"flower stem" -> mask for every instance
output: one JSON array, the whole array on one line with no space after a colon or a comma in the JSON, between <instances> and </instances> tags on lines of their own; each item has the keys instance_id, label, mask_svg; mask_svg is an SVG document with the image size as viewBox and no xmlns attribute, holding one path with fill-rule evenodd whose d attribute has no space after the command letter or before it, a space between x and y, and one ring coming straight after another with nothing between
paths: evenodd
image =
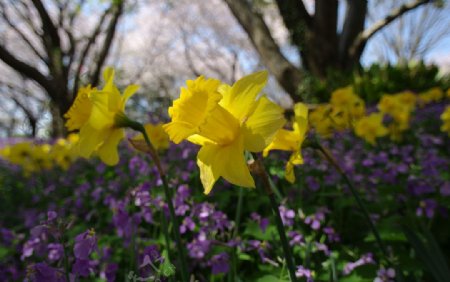
<instances>
[{"instance_id":1,"label":"flower stem","mask_svg":"<svg viewBox=\"0 0 450 282\"><path fill-rule=\"evenodd\" d=\"M244 191L242 187L239 187L238 201L237 204L235 219L235 227L232 235L232 239L235 239L238 233L239 233L239 229L241 217L243 201L243 197ZM232 248L231 263L231 270L229 275L228 276L228 281L236 281L237 266L236 265L237 258L236 254L237 250L237 246L236 246Z\"/></svg>"},{"instance_id":2,"label":"flower stem","mask_svg":"<svg viewBox=\"0 0 450 282\"><path fill-rule=\"evenodd\" d=\"M277 203L272 189L271 188L270 178L269 177L262 162L261 158L255 159L255 170L257 174L261 177L264 189L270 201L271 207L274 215L277 228L280 238L285 257L285 258L291 281L297 281L295 274L295 262L291 252L291 249L288 243L286 236L284 227L279 211L279 207Z\"/></svg>"},{"instance_id":3,"label":"flower stem","mask_svg":"<svg viewBox=\"0 0 450 282\"><path fill-rule=\"evenodd\" d=\"M334 158L328 150L322 146L319 142L315 142L313 147L319 150L324 156L327 160L338 172L343 178L345 182L348 186L359 207L361 210L363 215L368 223L378 245L386 259L388 263L392 265L392 262L390 261L388 253L379 233L369 214L369 213L351 181L347 175Z\"/></svg>"},{"instance_id":4,"label":"flower stem","mask_svg":"<svg viewBox=\"0 0 450 282\"><path fill-rule=\"evenodd\" d=\"M181 243L181 239L179 231L180 227L178 220L176 216L175 211L172 200L172 195L169 188L166 174L163 169L158 155L155 153L151 155L156 166L160 177L162 181L166 200L169 208L170 217L173 224L173 234L175 238L177 250L179 258L179 263L181 270L182 281L189 282L187 267L186 262L187 262L185 253L183 247ZM146 143L150 147L150 151L155 151L146 132L144 127L140 124L136 130L142 133Z\"/></svg>"}]
</instances>

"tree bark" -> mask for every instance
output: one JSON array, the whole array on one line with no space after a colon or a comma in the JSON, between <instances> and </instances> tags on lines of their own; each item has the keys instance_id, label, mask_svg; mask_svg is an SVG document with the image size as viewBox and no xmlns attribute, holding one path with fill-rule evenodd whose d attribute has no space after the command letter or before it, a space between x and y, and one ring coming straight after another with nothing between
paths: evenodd
<instances>
[{"instance_id":1,"label":"tree bark","mask_svg":"<svg viewBox=\"0 0 450 282\"><path fill-rule=\"evenodd\" d=\"M287 60L282 54L278 46L271 35L269 30L262 17L259 13L253 12L247 1L237 0L225 0L233 14L247 33L253 45L259 54L264 64L275 77L279 83L294 101L300 101L301 99L297 93L298 87L303 77L303 72Z\"/></svg>"}]
</instances>

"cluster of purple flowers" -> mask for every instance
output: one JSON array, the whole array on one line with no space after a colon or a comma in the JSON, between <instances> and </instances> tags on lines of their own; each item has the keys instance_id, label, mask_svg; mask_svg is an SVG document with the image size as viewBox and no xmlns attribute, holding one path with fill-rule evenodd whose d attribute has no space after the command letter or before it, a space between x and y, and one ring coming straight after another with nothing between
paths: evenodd
<instances>
[{"instance_id":1,"label":"cluster of purple flowers","mask_svg":"<svg viewBox=\"0 0 450 282\"><path fill-rule=\"evenodd\" d=\"M168 206L164 199L161 180L148 157L125 146L121 149L121 161L116 167L108 167L98 162L78 161L66 172L55 170L25 179L17 168L1 161L2 202L0 222L0 281L66 281L81 278L92 279L96 277L111 281L123 281L129 276L145 278L158 276L169 263L178 268L176 253L167 250L163 235L164 223L171 229ZM207 197L202 194L195 160L196 148L190 143L180 146L171 146L163 158L168 171L175 212L180 222L180 231L188 258L189 271L200 281L210 281L212 276L222 279L228 275L235 275L244 281L253 281L267 274L283 275L283 253L266 200L258 190L245 190L241 213L237 214L238 189L220 181L211 195ZM341 175L314 150L304 149L305 165L296 169L297 183L289 185L281 175L287 156L274 154L266 160L282 198L279 212L297 264L296 276L312 282L318 275L330 270L323 265L335 264L338 276L346 276L360 272L377 281L394 281L395 269L383 266L382 252L374 247L371 232ZM420 127L425 118L418 113L417 130L406 135L403 144L381 144L374 148L346 133L340 133L333 139L323 141L355 186L366 205L375 224L392 232L403 214L409 214L416 220L432 223L446 218L449 206L450 186L448 171L450 163L448 137L440 133L438 127ZM397 238L387 242L389 254L395 255L398 250L407 249L405 243ZM426 118L435 118L436 110L424 109Z\"/></svg>"}]
</instances>

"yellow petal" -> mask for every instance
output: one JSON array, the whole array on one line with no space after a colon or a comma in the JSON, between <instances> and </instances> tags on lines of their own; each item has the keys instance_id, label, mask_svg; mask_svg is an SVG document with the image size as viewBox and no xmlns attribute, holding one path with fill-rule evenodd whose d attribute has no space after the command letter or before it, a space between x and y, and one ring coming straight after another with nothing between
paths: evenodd
<instances>
[{"instance_id":1,"label":"yellow petal","mask_svg":"<svg viewBox=\"0 0 450 282\"><path fill-rule=\"evenodd\" d=\"M125 110L125 106L128 99L137 92L140 87L139 85L131 84L133 85L129 85L124 91L121 101L120 110L123 111Z\"/></svg>"},{"instance_id":2,"label":"yellow petal","mask_svg":"<svg viewBox=\"0 0 450 282\"><path fill-rule=\"evenodd\" d=\"M122 129L117 129L110 131L109 135L103 143L98 149L98 154L101 160L106 164L111 166L117 164L119 160L119 157L117 147L119 143L124 136L124 130Z\"/></svg>"},{"instance_id":3,"label":"yellow petal","mask_svg":"<svg viewBox=\"0 0 450 282\"><path fill-rule=\"evenodd\" d=\"M308 113L308 109L306 105L302 103L296 103L294 107L295 118L293 127L295 131L304 136L307 130Z\"/></svg>"},{"instance_id":4,"label":"yellow petal","mask_svg":"<svg viewBox=\"0 0 450 282\"><path fill-rule=\"evenodd\" d=\"M108 105L110 97L108 92L96 91L97 92L92 92L90 98L93 104L90 117L88 122L94 129L101 130L113 126L115 112L110 111Z\"/></svg>"},{"instance_id":5,"label":"yellow petal","mask_svg":"<svg viewBox=\"0 0 450 282\"><path fill-rule=\"evenodd\" d=\"M197 134L193 134L187 138L188 141L197 145L203 146L209 144L214 144L218 145L215 142L207 138Z\"/></svg>"},{"instance_id":6,"label":"yellow petal","mask_svg":"<svg viewBox=\"0 0 450 282\"><path fill-rule=\"evenodd\" d=\"M227 146L222 146L210 144L202 147L199 152L197 162L200 169L200 177L205 190L205 194L208 194L211 190L214 184L220 176L229 182L236 185L244 187L255 187L254 181L250 173L244 157L244 152L242 146L242 138L238 138L235 142Z\"/></svg>"},{"instance_id":7,"label":"yellow petal","mask_svg":"<svg viewBox=\"0 0 450 282\"><path fill-rule=\"evenodd\" d=\"M269 151L274 150L278 150L291 151L298 150L300 140L298 135L295 132L283 129L279 129L281 130L278 130L272 142L264 149L263 153L264 157L268 155Z\"/></svg>"},{"instance_id":8,"label":"yellow petal","mask_svg":"<svg viewBox=\"0 0 450 282\"><path fill-rule=\"evenodd\" d=\"M295 178L294 165L290 162L288 161L286 165L285 172L285 178L288 182L293 183L295 182Z\"/></svg>"},{"instance_id":9,"label":"yellow petal","mask_svg":"<svg viewBox=\"0 0 450 282\"><path fill-rule=\"evenodd\" d=\"M197 129L194 127L189 123L181 121L173 121L169 123L162 126L166 132L170 137L171 140L176 144L178 144L185 139L190 136L196 133Z\"/></svg>"},{"instance_id":10,"label":"yellow petal","mask_svg":"<svg viewBox=\"0 0 450 282\"><path fill-rule=\"evenodd\" d=\"M89 98L91 91L95 91L97 89L91 89L90 84L89 86L80 88L74 101L71 107L68 111L64 116L67 120L65 125L68 129L70 131L76 130L81 128L88 120L91 113L92 106L92 102Z\"/></svg>"},{"instance_id":11,"label":"yellow petal","mask_svg":"<svg viewBox=\"0 0 450 282\"><path fill-rule=\"evenodd\" d=\"M264 96L259 99L256 107L254 111L245 123L243 128L244 138L244 148L252 152L260 152L270 143L278 130L284 125L285 121L283 114L283 109L271 101L266 97Z\"/></svg>"},{"instance_id":12,"label":"yellow petal","mask_svg":"<svg viewBox=\"0 0 450 282\"><path fill-rule=\"evenodd\" d=\"M220 87L219 90L223 96L223 98L220 102L220 105L229 111L237 120L242 121L246 119L249 114L254 110L254 106L257 96L265 86L267 82L268 76L267 71L260 71L244 77L239 80L231 87Z\"/></svg>"},{"instance_id":13,"label":"yellow petal","mask_svg":"<svg viewBox=\"0 0 450 282\"><path fill-rule=\"evenodd\" d=\"M81 128L80 133L80 139L77 145L79 155L85 158L89 158L102 142L106 132L105 130L98 130L94 128L89 124L87 124Z\"/></svg>"}]
</instances>

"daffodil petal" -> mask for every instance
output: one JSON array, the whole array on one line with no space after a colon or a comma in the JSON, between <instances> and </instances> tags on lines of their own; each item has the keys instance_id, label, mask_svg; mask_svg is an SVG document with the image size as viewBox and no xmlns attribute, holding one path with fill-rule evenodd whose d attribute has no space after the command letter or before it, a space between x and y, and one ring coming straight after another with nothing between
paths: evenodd
<instances>
[{"instance_id":1,"label":"daffodil petal","mask_svg":"<svg viewBox=\"0 0 450 282\"><path fill-rule=\"evenodd\" d=\"M300 140L298 135L292 131L287 130L283 129L279 129L281 130L278 130L272 142L264 149L263 154L266 157L270 150L279 150L290 151L297 150L299 146L299 142Z\"/></svg>"},{"instance_id":2,"label":"daffodil petal","mask_svg":"<svg viewBox=\"0 0 450 282\"><path fill-rule=\"evenodd\" d=\"M112 127L114 120L114 113L108 110L108 104L110 96L106 92L100 91L92 92L90 98L93 104L90 116L88 122L92 127L96 129L101 130L107 127Z\"/></svg>"},{"instance_id":3,"label":"daffodil petal","mask_svg":"<svg viewBox=\"0 0 450 282\"><path fill-rule=\"evenodd\" d=\"M244 136L244 148L252 152L261 152L272 140L277 131L284 125L285 121L283 114L283 109L274 103L270 101L267 97L263 96L258 101L258 103L254 111L245 123L243 130Z\"/></svg>"},{"instance_id":4,"label":"daffodil petal","mask_svg":"<svg viewBox=\"0 0 450 282\"><path fill-rule=\"evenodd\" d=\"M220 176L229 182L236 185L244 187L255 187L254 181L249 171L246 161L245 162L243 147L241 138L237 141L227 146L214 145L212 144L206 145L201 148L198 155L197 163L200 169L200 177L205 190L205 194L209 194L214 184Z\"/></svg>"},{"instance_id":5,"label":"daffodil petal","mask_svg":"<svg viewBox=\"0 0 450 282\"><path fill-rule=\"evenodd\" d=\"M119 160L119 157L117 147L120 141L123 139L124 135L124 130L122 129L117 129L112 131L108 137L104 142L98 149L97 153L101 160L106 164L111 166L117 164Z\"/></svg>"},{"instance_id":6,"label":"daffodil petal","mask_svg":"<svg viewBox=\"0 0 450 282\"><path fill-rule=\"evenodd\" d=\"M220 176L222 170L223 162L216 162L217 152L221 147L214 145L204 145L199 151L197 158L197 164L200 170L200 177L202 184L204 188L204 193L209 194L213 187L213 186Z\"/></svg>"},{"instance_id":7,"label":"daffodil petal","mask_svg":"<svg viewBox=\"0 0 450 282\"><path fill-rule=\"evenodd\" d=\"M194 134L198 131L195 127L192 127L192 124L186 122L180 121L173 121L169 123L162 126L166 132L169 136L172 141L176 144L178 144L185 139Z\"/></svg>"},{"instance_id":8,"label":"daffodil petal","mask_svg":"<svg viewBox=\"0 0 450 282\"><path fill-rule=\"evenodd\" d=\"M98 130L94 128L89 124L85 124L80 130L80 135L79 133L80 139L78 145L78 151L79 155L85 158L89 158L92 154L102 142L104 140L104 136L106 132L106 131L102 130Z\"/></svg>"},{"instance_id":9,"label":"daffodil petal","mask_svg":"<svg viewBox=\"0 0 450 282\"><path fill-rule=\"evenodd\" d=\"M219 87L219 91L223 95L223 99L221 100L219 104L230 112L237 120L241 121L251 114L254 108L255 101L258 95L265 86L267 82L268 76L267 71L260 71L255 73L248 75L239 80L231 87Z\"/></svg>"},{"instance_id":10,"label":"daffodil petal","mask_svg":"<svg viewBox=\"0 0 450 282\"><path fill-rule=\"evenodd\" d=\"M304 136L307 130L308 114L308 109L306 105L302 103L298 103L294 105L295 119L293 127L295 131L299 133Z\"/></svg>"},{"instance_id":11,"label":"daffodil petal","mask_svg":"<svg viewBox=\"0 0 450 282\"><path fill-rule=\"evenodd\" d=\"M293 183L295 182L295 175L294 168L294 164L289 161L288 161L285 168L285 178L288 182Z\"/></svg>"},{"instance_id":12,"label":"daffodil petal","mask_svg":"<svg viewBox=\"0 0 450 282\"><path fill-rule=\"evenodd\" d=\"M130 85L125 89L123 94L122 96L120 108L123 112L125 109L125 107L126 103L130 97L136 93L140 87L141 86L133 84L131 85Z\"/></svg>"},{"instance_id":13,"label":"daffodil petal","mask_svg":"<svg viewBox=\"0 0 450 282\"><path fill-rule=\"evenodd\" d=\"M197 145L203 146L209 144L214 144L216 143L207 138L197 134L196 134L189 136L187 139L188 141Z\"/></svg>"}]
</instances>

